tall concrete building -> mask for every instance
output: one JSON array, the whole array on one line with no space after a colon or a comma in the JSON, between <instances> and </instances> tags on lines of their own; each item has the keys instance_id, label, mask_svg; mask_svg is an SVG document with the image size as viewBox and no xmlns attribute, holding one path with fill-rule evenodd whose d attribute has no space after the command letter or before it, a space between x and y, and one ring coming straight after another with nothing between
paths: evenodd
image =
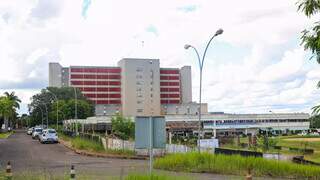
<instances>
[{"instance_id":1,"label":"tall concrete building","mask_svg":"<svg viewBox=\"0 0 320 180\"><path fill-rule=\"evenodd\" d=\"M198 110L198 104L192 101L191 66L185 66L181 68L161 68L159 59L138 59L126 58L119 61L117 66L112 67L92 66L77 66L63 67L58 63L49 63L49 86L54 87L66 87L71 86L80 89L84 96L85 96L95 104L96 115L110 115L120 111L124 116L151 115L182 114L197 114ZM202 104L201 108L203 113L207 113L207 104Z\"/></svg>"}]
</instances>

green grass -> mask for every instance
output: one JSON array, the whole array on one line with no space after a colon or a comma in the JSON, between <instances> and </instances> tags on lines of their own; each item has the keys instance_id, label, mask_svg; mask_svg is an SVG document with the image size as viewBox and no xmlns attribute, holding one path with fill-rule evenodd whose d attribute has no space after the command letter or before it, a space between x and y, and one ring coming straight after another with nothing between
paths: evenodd
<instances>
[{"instance_id":1,"label":"green grass","mask_svg":"<svg viewBox=\"0 0 320 180\"><path fill-rule=\"evenodd\" d=\"M161 174L153 174L149 175L137 174L132 174L127 176L126 175L125 180L187 180L192 179L187 177L181 176L176 176Z\"/></svg>"},{"instance_id":2,"label":"green grass","mask_svg":"<svg viewBox=\"0 0 320 180\"><path fill-rule=\"evenodd\" d=\"M91 152L104 153L114 155L135 156L135 152L131 150L113 149L109 149L105 150L102 144L95 141L93 141L83 138L78 137L74 138L69 137L62 134L59 134L59 138L64 139L62 140L71 142L72 147L73 147L80 150L86 150Z\"/></svg>"},{"instance_id":3,"label":"green grass","mask_svg":"<svg viewBox=\"0 0 320 180\"><path fill-rule=\"evenodd\" d=\"M76 149L92 151L93 152L103 152L104 150L104 149L101 143L100 143L93 141L85 139L81 139L80 137L76 137L71 140L71 143L72 147L76 148Z\"/></svg>"},{"instance_id":4,"label":"green grass","mask_svg":"<svg viewBox=\"0 0 320 180\"><path fill-rule=\"evenodd\" d=\"M278 153L288 155L304 155L305 159L316 162L320 163L320 141L310 141L306 143L306 138L319 139L320 137L318 136L301 136L296 135L292 136L287 136L273 137L279 140L280 141L276 144L279 146L288 147L281 150L273 149L274 148L269 149L266 153ZM306 147L308 149L314 149L314 153L312 154L303 154L303 152L301 152L291 151L286 148L291 147L298 148L302 149ZM239 147L235 144L225 144L220 147L225 148L236 149L249 150L253 150L251 147L251 149ZM240 138L240 142L243 143L248 143L248 139L247 137L245 138ZM262 148L257 148L257 151L262 152ZM292 139L297 139L295 140Z\"/></svg>"},{"instance_id":5,"label":"green grass","mask_svg":"<svg viewBox=\"0 0 320 180\"><path fill-rule=\"evenodd\" d=\"M188 153L184 154L174 154L168 155L164 157L156 159L154 164L154 168L173 171L192 172L201 172L223 174L236 175L240 175L242 176L246 174L248 169L252 168L254 176L267 176L287 178L296 178L300 179L309 178L320 179L320 168L316 166L312 166L295 164L290 162L286 162L274 160L269 160L261 158L249 157L242 157L238 155L217 155L206 153Z\"/></svg>"},{"instance_id":6,"label":"green grass","mask_svg":"<svg viewBox=\"0 0 320 180\"><path fill-rule=\"evenodd\" d=\"M13 134L12 130L11 132L1 133L0 134L0 139L4 139L8 138L11 134Z\"/></svg>"}]
</instances>

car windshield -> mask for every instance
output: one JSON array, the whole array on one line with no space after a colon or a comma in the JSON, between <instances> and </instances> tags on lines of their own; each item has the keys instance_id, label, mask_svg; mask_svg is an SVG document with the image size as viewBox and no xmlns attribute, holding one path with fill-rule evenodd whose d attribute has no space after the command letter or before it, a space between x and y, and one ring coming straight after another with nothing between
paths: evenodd
<instances>
[{"instance_id":1,"label":"car windshield","mask_svg":"<svg viewBox=\"0 0 320 180\"><path fill-rule=\"evenodd\" d=\"M54 130L48 130L48 133L56 133L56 131Z\"/></svg>"},{"instance_id":2,"label":"car windshield","mask_svg":"<svg viewBox=\"0 0 320 180\"><path fill-rule=\"evenodd\" d=\"M42 129L37 129L34 131L38 132L42 132Z\"/></svg>"}]
</instances>

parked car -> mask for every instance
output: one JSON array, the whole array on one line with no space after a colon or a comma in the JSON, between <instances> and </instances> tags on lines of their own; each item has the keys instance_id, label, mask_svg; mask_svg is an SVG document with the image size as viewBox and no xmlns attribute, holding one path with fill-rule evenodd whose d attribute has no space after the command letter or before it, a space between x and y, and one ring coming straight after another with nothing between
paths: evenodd
<instances>
[{"instance_id":1,"label":"parked car","mask_svg":"<svg viewBox=\"0 0 320 180\"><path fill-rule=\"evenodd\" d=\"M33 130L32 137L34 139L40 138L39 137L39 135L42 134L43 129L41 128L36 128Z\"/></svg>"},{"instance_id":2,"label":"parked car","mask_svg":"<svg viewBox=\"0 0 320 180\"><path fill-rule=\"evenodd\" d=\"M34 129L34 127L30 128L27 130L27 135L32 135L32 133Z\"/></svg>"},{"instance_id":3,"label":"parked car","mask_svg":"<svg viewBox=\"0 0 320 180\"><path fill-rule=\"evenodd\" d=\"M43 131L41 135L39 135L39 141L42 143L50 143L48 142L54 143L58 143L58 136L55 130L53 129L47 129L43 130Z\"/></svg>"}]
</instances>

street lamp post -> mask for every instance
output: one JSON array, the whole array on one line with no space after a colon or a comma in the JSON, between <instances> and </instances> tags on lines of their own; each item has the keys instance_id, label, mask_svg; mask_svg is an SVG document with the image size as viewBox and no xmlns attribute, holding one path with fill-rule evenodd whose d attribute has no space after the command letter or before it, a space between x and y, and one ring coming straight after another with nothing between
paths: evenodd
<instances>
[{"instance_id":1,"label":"street lamp post","mask_svg":"<svg viewBox=\"0 0 320 180\"><path fill-rule=\"evenodd\" d=\"M58 107L59 109L58 103L58 99L56 95L48 89L47 90L48 92L53 95L56 100L57 105L56 109L57 107L56 112L56 130L58 130L58 118L59 120L58 115Z\"/></svg>"},{"instance_id":2,"label":"street lamp post","mask_svg":"<svg viewBox=\"0 0 320 180\"><path fill-rule=\"evenodd\" d=\"M41 107L39 106L38 106L40 109L41 113L42 117L41 115L42 126L43 128L43 111Z\"/></svg>"},{"instance_id":3,"label":"street lamp post","mask_svg":"<svg viewBox=\"0 0 320 180\"><path fill-rule=\"evenodd\" d=\"M46 128L48 128L48 109L46 104L44 102L43 104L45 107L47 115L46 116L46 124L47 124Z\"/></svg>"},{"instance_id":4,"label":"street lamp post","mask_svg":"<svg viewBox=\"0 0 320 180\"><path fill-rule=\"evenodd\" d=\"M217 30L215 34L212 36L207 44L201 60L198 51L194 46L187 44L183 47L186 49L189 49L191 47L195 52L197 56L200 69L200 78L199 101L199 106L198 115L199 119L198 130L198 150L200 153L200 140L201 122L201 109L202 91L202 73L204 61L206 54L208 48L210 44L214 37L215 37L222 34L224 30L220 29L218 30Z\"/></svg>"},{"instance_id":5,"label":"street lamp post","mask_svg":"<svg viewBox=\"0 0 320 180\"><path fill-rule=\"evenodd\" d=\"M277 118L277 125L279 134L278 135L278 142L280 142L280 134L282 134L282 131L280 129L279 122L279 118ZM278 149L278 159L277 157L279 163L280 156L279 158L280 154L280 151L279 153L280 149ZM270 113L275 114L272 110L269 110Z\"/></svg>"},{"instance_id":6,"label":"street lamp post","mask_svg":"<svg viewBox=\"0 0 320 180\"><path fill-rule=\"evenodd\" d=\"M74 88L73 86L75 98L75 119L76 121L78 119L77 114L77 94L75 86ZM77 125L77 121L76 122L76 135L78 130Z\"/></svg>"}]
</instances>

